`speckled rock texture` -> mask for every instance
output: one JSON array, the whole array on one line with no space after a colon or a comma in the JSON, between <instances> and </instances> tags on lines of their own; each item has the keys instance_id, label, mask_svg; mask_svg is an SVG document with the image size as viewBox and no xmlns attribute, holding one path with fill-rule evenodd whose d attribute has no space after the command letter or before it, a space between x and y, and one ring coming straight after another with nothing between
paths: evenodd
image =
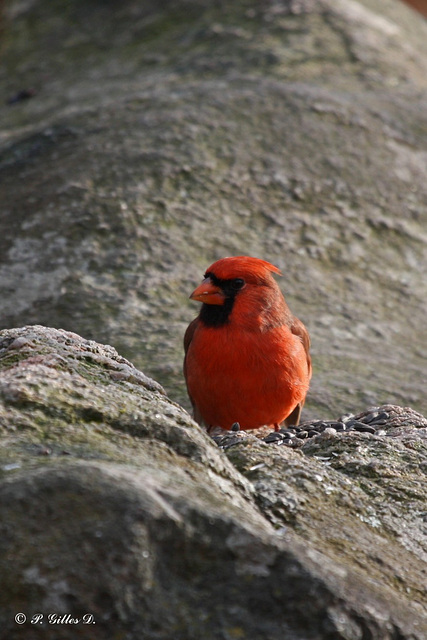
<instances>
[{"instance_id":1,"label":"speckled rock texture","mask_svg":"<svg viewBox=\"0 0 427 640\"><path fill-rule=\"evenodd\" d=\"M197 310L187 298L211 261L226 255L250 254L269 260L282 269L281 286L293 311L308 327L313 338L314 375L305 418L328 419L366 406L387 403L411 406L425 414L426 275L427 133L427 25L423 19L397 0L247 0L222 1L190 0L101 2L96 0L10 0L5 8L0 67L0 151L0 327L36 324L61 327L111 345L163 385L171 398L189 407L181 372L183 332Z\"/></svg>"},{"instance_id":2,"label":"speckled rock texture","mask_svg":"<svg viewBox=\"0 0 427 640\"><path fill-rule=\"evenodd\" d=\"M388 414L377 434L326 427L320 434L300 439L300 448L264 441L250 433L229 433L216 443L181 408L166 397L162 388L109 347L84 339L72 332L35 326L0 331L0 640L72 639L181 640L425 640L427 632L426 565L426 520L427 420L409 408L383 406L378 414ZM24 625L13 621L18 612L28 616ZM370 410L357 416L359 422L376 412ZM53 613L61 622L48 622Z\"/></svg>"}]
</instances>

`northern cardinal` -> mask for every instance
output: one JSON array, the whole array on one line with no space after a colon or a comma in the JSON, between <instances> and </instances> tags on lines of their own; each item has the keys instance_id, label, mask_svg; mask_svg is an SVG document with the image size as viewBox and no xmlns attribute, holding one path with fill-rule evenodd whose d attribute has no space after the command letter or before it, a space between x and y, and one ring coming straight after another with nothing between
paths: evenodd
<instances>
[{"instance_id":1,"label":"northern cardinal","mask_svg":"<svg viewBox=\"0 0 427 640\"><path fill-rule=\"evenodd\" d=\"M310 340L308 332L302 322L292 315L272 274L281 274L280 270L268 262L254 257L240 256L220 259L207 269L202 283L193 292L189 298L203 303L198 316L188 326L184 339L185 358L184 371L189 396L193 406L195 419L209 430L217 426L228 430L238 422L241 429L252 429L267 425L278 431L281 423L297 425L307 392L311 375Z\"/></svg>"}]
</instances>

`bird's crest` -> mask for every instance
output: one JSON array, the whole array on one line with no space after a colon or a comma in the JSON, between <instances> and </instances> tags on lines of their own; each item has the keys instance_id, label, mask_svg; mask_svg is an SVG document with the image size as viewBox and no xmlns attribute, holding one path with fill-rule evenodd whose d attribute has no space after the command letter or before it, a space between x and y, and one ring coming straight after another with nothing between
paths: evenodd
<instances>
[{"instance_id":1,"label":"bird's crest","mask_svg":"<svg viewBox=\"0 0 427 640\"><path fill-rule=\"evenodd\" d=\"M218 279L225 280L241 277L249 281L255 281L264 280L267 276L269 279L271 272L281 275L280 269L268 262L258 258L246 256L237 256L233 257L225 257L212 264L206 271L206 273L213 273Z\"/></svg>"}]
</instances>

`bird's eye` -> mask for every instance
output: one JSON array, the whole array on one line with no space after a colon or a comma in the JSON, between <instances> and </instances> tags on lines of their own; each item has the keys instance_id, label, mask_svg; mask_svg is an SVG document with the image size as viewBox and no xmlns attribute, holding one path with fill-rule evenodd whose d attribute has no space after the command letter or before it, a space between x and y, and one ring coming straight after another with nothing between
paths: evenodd
<instances>
[{"instance_id":1,"label":"bird's eye","mask_svg":"<svg viewBox=\"0 0 427 640\"><path fill-rule=\"evenodd\" d=\"M237 279L233 279L231 283L233 289L237 291L238 290L242 288L244 286L245 282L242 278L235 278Z\"/></svg>"}]
</instances>

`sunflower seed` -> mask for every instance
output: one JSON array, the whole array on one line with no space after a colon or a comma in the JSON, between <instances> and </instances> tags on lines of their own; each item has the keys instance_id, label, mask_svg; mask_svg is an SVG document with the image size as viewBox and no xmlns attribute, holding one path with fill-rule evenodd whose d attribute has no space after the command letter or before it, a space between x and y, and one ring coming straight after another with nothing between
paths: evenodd
<instances>
[{"instance_id":1,"label":"sunflower seed","mask_svg":"<svg viewBox=\"0 0 427 640\"><path fill-rule=\"evenodd\" d=\"M302 439L304 439L308 437L308 431L304 430L301 430L300 432L296 434L296 437Z\"/></svg>"},{"instance_id":2,"label":"sunflower seed","mask_svg":"<svg viewBox=\"0 0 427 640\"><path fill-rule=\"evenodd\" d=\"M364 423L359 421L354 421L352 428L357 431L362 432L375 433L376 431L375 427Z\"/></svg>"}]
</instances>

